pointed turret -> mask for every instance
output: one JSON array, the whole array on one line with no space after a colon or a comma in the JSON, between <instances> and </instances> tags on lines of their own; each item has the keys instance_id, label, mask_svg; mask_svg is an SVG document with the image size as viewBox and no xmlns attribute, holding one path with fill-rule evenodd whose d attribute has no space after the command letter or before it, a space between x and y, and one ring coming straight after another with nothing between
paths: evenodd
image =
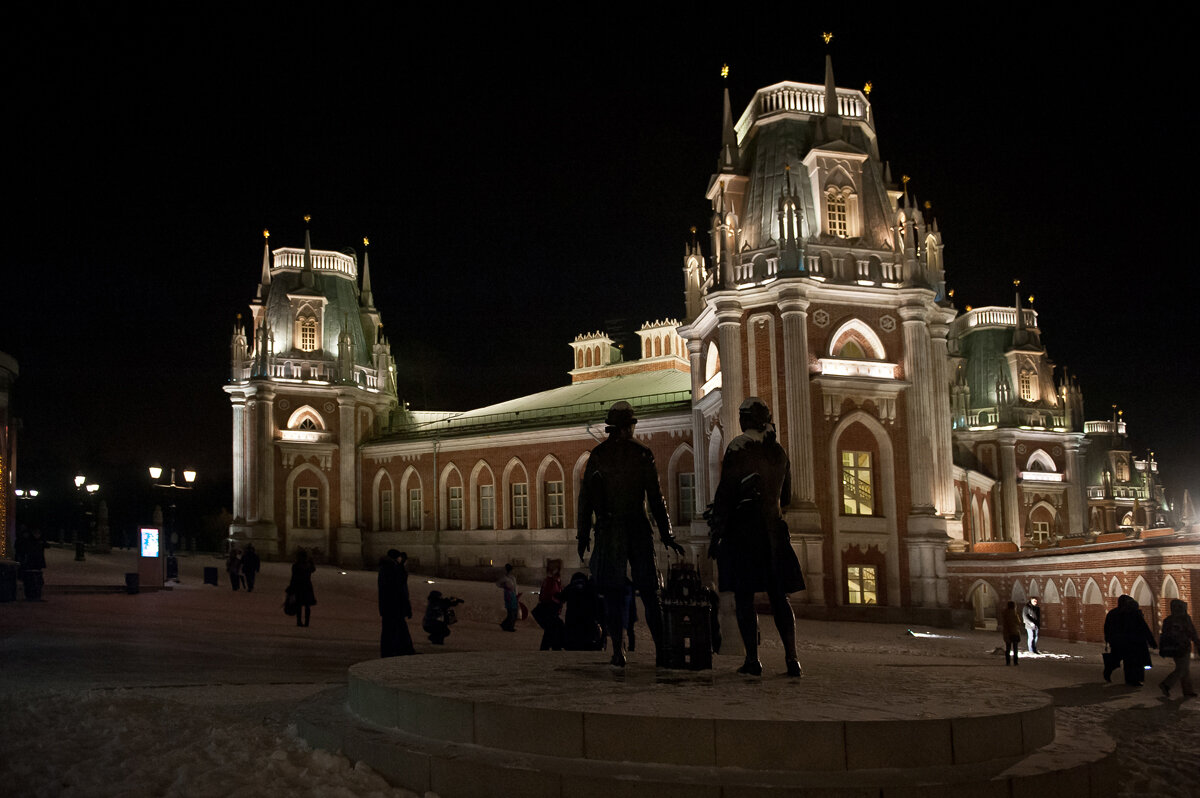
<instances>
[{"instance_id":1,"label":"pointed turret","mask_svg":"<svg viewBox=\"0 0 1200 798\"><path fill-rule=\"evenodd\" d=\"M801 261L800 240L802 235L801 220L799 215L800 199L793 190L790 165L785 164L785 179L778 202L777 211L779 229L778 250L780 261L779 268L781 272L799 270Z\"/></svg>"},{"instance_id":2,"label":"pointed turret","mask_svg":"<svg viewBox=\"0 0 1200 798\"><path fill-rule=\"evenodd\" d=\"M725 87L723 97L722 143L718 166L718 172L723 173L733 173L737 171L740 162L737 136L732 117L731 102L728 87Z\"/></svg>"},{"instance_id":3,"label":"pointed turret","mask_svg":"<svg viewBox=\"0 0 1200 798\"><path fill-rule=\"evenodd\" d=\"M704 308L704 293L708 287L708 273L699 243L696 239L696 227L691 227L692 237L691 243L685 244L685 259L683 268L685 279L685 295L686 319L690 321L696 318Z\"/></svg>"},{"instance_id":4,"label":"pointed turret","mask_svg":"<svg viewBox=\"0 0 1200 798\"><path fill-rule=\"evenodd\" d=\"M256 295L256 299L260 301L265 299L268 290L271 282L271 276L270 272L271 264L271 254L269 242L270 233L268 229L263 229L264 247L260 283Z\"/></svg>"},{"instance_id":5,"label":"pointed turret","mask_svg":"<svg viewBox=\"0 0 1200 798\"><path fill-rule=\"evenodd\" d=\"M836 87L834 80L831 54L827 53L825 65L825 89L824 104L825 116L823 124L826 141L833 141L842 138L843 126L838 103Z\"/></svg>"},{"instance_id":6,"label":"pointed turret","mask_svg":"<svg viewBox=\"0 0 1200 798\"><path fill-rule=\"evenodd\" d=\"M1036 326L1030 329L1027 325L1019 289L1020 281L1014 280L1015 299L1014 304L1016 315L1016 321L1010 349L1020 349L1038 351L1043 349L1040 340L1040 333Z\"/></svg>"},{"instance_id":7,"label":"pointed turret","mask_svg":"<svg viewBox=\"0 0 1200 798\"><path fill-rule=\"evenodd\" d=\"M311 219L311 215L305 215L304 220L306 225L305 234L304 250L301 274L301 282L303 287L311 289L315 284L315 275L312 263L312 251L309 224Z\"/></svg>"},{"instance_id":8,"label":"pointed turret","mask_svg":"<svg viewBox=\"0 0 1200 798\"><path fill-rule=\"evenodd\" d=\"M363 237L364 250L362 276L362 283L360 299L362 307L369 310L374 309L373 298L370 275L369 258L369 238Z\"/></svg>"}]
</instances>

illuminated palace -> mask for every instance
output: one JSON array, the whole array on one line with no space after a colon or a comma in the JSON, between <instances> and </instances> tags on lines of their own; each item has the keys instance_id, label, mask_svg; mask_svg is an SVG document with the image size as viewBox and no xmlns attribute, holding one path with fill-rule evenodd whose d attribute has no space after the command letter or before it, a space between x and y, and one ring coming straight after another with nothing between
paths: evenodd
<instances>
[{"instance_id":1,"label":"illuminated palace","mask_svg":"<svg viewBox=\"0 0 1200 798\"><path fill-rule=\"evenodd\" d=\"M512 562L533 580L548 557L575 564L575 498L586 455L602 436L605 411L615 400L631 401L638 413L637 437L653 449L676 532L694 561L706 569L707 528L700 516L717 486L724 444L737 434L738 405L753 394L769 403L792 464L792 502L786 518L810 588L792 598L799 613L812 617L908 619L933 623L994 620L997 603L1038 594L1044 602L1045 635L1097 639L1103 614L1120 593L1132 593L1157 620L1171 597L1191 598L1200 569L1200 529L1189 507L1177 518L1166 505L1154 458L1138 459L1127 446L1125 420L1085 421L1080 387L1055 369L1044 346L1039 316L1017 296L1013 306L957 310L947 294L942 235L881 161L870 103L861 91L836 88L828 60L824 86L786 82L760 89L736 119L726 91L718 166L706 192L712 207L710 247L689 243L683 263L685 316L647 322L637 332L636 357L600 330L573 339L569 384L464 413L412 410L397 398L395 365L373 301L368 258L311 248L266 248L248 331L239 324L232 338L234 505L233 539L280 558L302 545L337 563L371 566L390 547L407 550L415 570L464 577L488 575L495 564Z\"/></svg>"}]
</instances>

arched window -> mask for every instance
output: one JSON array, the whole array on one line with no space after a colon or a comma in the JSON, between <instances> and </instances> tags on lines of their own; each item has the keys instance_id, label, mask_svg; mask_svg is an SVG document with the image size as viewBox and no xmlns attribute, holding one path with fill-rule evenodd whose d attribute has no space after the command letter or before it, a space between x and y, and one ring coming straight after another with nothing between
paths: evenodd
<instances>
[{"instance_id":1,"label":"arched window","mask_svg":"<svg viewBox=\"0 0 1200 798\"><path fill-rule=\"evenodd\" d=\"M850 359L861 360L866 359L866 354L861 346L857 341L849 338L842 346L840 350L837 354L838 357Z\"/></svg>"},{"instance_id":2,"label":"arched window","mask_svg":"<svg viewBox=\"0 0 1200 798\"><path fill-rule=\"evenodd\" d=\"M1115 477L1118 482L1129 482L1129 469L1128 462L1122 457L1117 457L1115 461Z\"/></svg>"},{"instance_id":3,"label":"arched window","mask_svg":"<svg viewBox=\"0 0 1200 798\"><path fill-rule=\"evenodd\" d=\"M1027 369L1022 369L1019 374L1019 388L1020 398L1024 401L1036 401L1038 397L1037 392L1038 386L1036 374L1032 371Z\"/></svg>"},{"instance_id":4,"label":"arched window","mask_svg":"<svg viewBox=\"0 0 1200 798\"><path fill-rule=\"evenodd\" d=\"M841 238L847 238L849 233L847 197L840 191L831 188L827 195L827 232L831 235Z\"/></svg>"},{"instance_id":5,"label":"arched window","mask_svg":"<svg viewBox=\"0 0 1200 798\"><path fill-rule=\"evenodd\" d=\"M311 352L317 350L317 321L315 316L307 316L302 316L298 319L299 335L299 349L306 352Z\"/></svg>"}]
</instances>

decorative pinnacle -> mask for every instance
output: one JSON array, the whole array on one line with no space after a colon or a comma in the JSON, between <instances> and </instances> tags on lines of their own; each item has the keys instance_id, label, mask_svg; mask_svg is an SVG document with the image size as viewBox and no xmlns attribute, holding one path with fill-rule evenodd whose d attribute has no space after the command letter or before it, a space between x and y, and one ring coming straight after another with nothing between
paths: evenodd
<instances>
[{"instance_id":1,"label":"decorative pinnacle","mask_svg":"<svg viewBox=\"0 0 1200 798\"><path fill-rule=\"evenodd\" d=\"M239 322L242 318L242 314L241 313L237 313L236 316L236 317Z\"/></svg>"},{"instance_id":2,"label":"decorative pinnacle","mask_svg":"<svg viewBox=\"0 0 1200 798\"><path fill-rule=\"evenodd\" d=\"M729 68L728 64L724 64L721 69L721 76L723 79L727 79L729 75Z\"/></svg>"},{"instance_id":3,"label":"decorative pinnacle","mask_svg":"<svg viewBox=\"0 0 1200 798\"><path fill-rule=\"evenodd\" d=\"M955 293L954 289L952 287L948 292L948 296L952 298L954 297Z\"/></svg>"},{"instance_id":4,"label":"decorative pinnacle","mask_svg":"<svg viewBox=\"0 0 1200 798\"><path fill-rule=\"evenodd\" d=\"M364 246L369 246L369 241L368 237L363 237L363 242Z\"/></svg>"},{"instance_id":5,"label":"decorative pinnacle","mask_svg":"<svg viewBox=\"0 0 1200 798\"><path fill-rule=\"evenodd\" d=\"M311 215L307 214L303 217L303 218L306 224L307 225L311 220Z\"/></svg>"},{"instance_id":6,"label":"decorative pinnacle","mask_svg":"<svg viewBox=\"0 0 1200 798\"><path fill-rule=\"evenodd\" d=\"M690 227L690 231L694 237L695 233L696 235L697 229L694 225Z\"/></svg>"},{"instance_id":7,"label":"decorative pinnacle","mask_svg":"<svg viewBox=\"0 0 1200 798\"><path fill-rule=\"evenodd\" d=\"M262 232L264 239L269 239L270 233L269 234L269 229L264 229Z\"/></svg>"},{"instance_id":8,"label":"decorative pinnacle","mask_svg":"<svg viewBox=\"0 0 1200 798\"><path fill-rule=\"evenodd\" d=\"M863 93L869 97L873 89L873 82L868 80L865 84L863 89Z\"/></svg>"},{"instance_id":9,"label":"decorative pinnacle","mask_svg":"<svg viewBox=\"0 0 1200 798\"><path fill-rule=\"evenodd\" d=\"M907 175L903 175L901 179L901 182L906 185L911 179L911 177Z\"/></svg>"},{"instance_id":10,"label":"decorative pinnacle","mask_svg":"<svg viewBox=\"0 0 1200 798\"><path fill-rule=\"evenodd\" d=\"M828 45L833 37L834 34L831 32L823 32L822 35L825 44Z\"/></svg>"},{"instance_id":11,"label":"decorative pinnacle","mask_svg":"<svg viewBox=\"0 0 1200 798\"><path fill-rule=\"evenodd\" d=\"M1013 282L1013 286L1015 287L1019 287L1021 281L1018 279L1014 279Z\"/></svg>"},{"instance_id":12,"label":"decorative pinnacle","mask_svg":"<svg viewBox=\"0 0 1200 798\"><path fill-rule=\"evenodd\" d=\"M1027 300L1031 305L1035 302L1034 301L1035 298L1033 294L1030 294L1027 299Z\"/></svg>"}]
</instances>

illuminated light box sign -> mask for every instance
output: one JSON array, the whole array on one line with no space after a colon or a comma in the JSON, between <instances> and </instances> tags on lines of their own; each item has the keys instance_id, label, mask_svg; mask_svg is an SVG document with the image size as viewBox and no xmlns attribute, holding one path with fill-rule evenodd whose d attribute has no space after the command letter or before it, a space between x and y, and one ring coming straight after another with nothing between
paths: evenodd
<instances>
[{"instance_id":1,"label":"illuminated light box sign","mask_svg":"<svg viewBox=\"0 0 1200 798\"><path fill-rule=\"evenodd\" d=\"M160 529L152 527L146 528L140 528L140 553L142 557L155 558L159 557L160 553Z\"/></svg>"}]
</instances>

